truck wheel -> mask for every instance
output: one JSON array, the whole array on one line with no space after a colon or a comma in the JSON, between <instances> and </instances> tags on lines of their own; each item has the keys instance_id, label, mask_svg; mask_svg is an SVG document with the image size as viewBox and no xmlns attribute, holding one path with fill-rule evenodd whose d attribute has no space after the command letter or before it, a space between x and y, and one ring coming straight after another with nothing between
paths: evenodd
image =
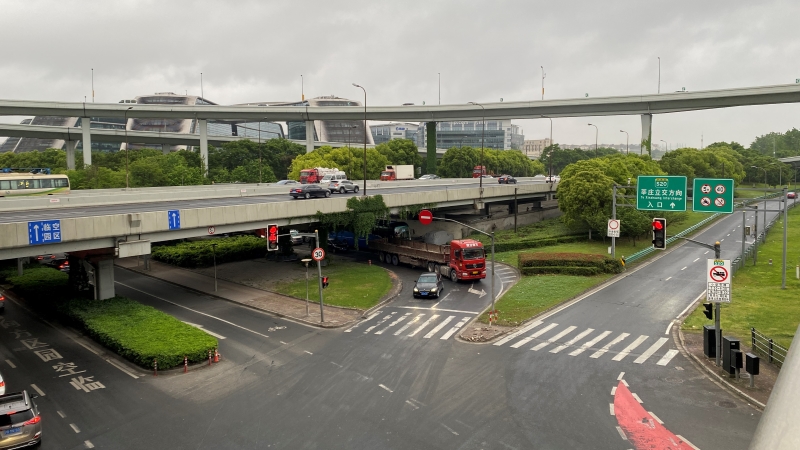
<instances>
[{"instance_id":1,"label":"truck wheel","mask_svg":"<svg viewBox=\"0 0 800 450\"><path fill-rule=\"evenodd\" d=\"M456 283L458 280L457 273L455 270L451 270L450 274L450 278L452 282Z\"/></svg>"},{"instance_id":2,"label":"truck wheel","mask_svg":"<svg viewBox=\"0 0 800 450\"><path fill-rule=\"evenodd\" d=\"M385 252L380 252L379 255L379 261L383 263L386 262L386 256Z\"/></svg>"},{"instance_id":3,"label":"truck wheel","mask_svg":"<svg viewBox=\"0 0 800 450\"><path fill-rule=\"evenodd\" d=\"M399 264L399 260L397 255L392 255L391 257L391 261L392 265L396 266Z\"/></svg>"},{"instance_id":4,"label":"truck wheel","mask_svg":"<svg viewBox=\"0 0 800 450\"><path fill-rule=\"evenodd\" d=\"M359 188L358 186L354 186L354 193L355 193L359 192Z\"/></svg>"},{"instance_id":5,"label":"truck wheel","mask_svg":"<svg viewBox=\"0 0 800 450\"><path fill-rule=\"evenodd\" d=\"M440 265L435 263L434 264L434 269L433 271L438 274L441 273L440 270Z\"/></svg>"},{"instance_id":6,"label":"truck wheel","mask_svg":"<svg viewBox=\"0 0 800 450\"><path fill-rule=\"evenodd\" d=\"M433 262L428 262L427 265L427 271L430 272L434 272L435 270L435 266Z\"/></svg>"}]
</instances>

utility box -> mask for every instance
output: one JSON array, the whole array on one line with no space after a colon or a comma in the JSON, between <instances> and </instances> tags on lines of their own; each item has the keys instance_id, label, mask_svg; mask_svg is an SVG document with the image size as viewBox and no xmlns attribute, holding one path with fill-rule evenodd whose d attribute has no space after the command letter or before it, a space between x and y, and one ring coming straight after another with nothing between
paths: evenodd
<instances>
[{"instance_id":1,"label":"utility box","mask_svg":"<svg viewBox=\"0 0 800 450\"><path fill-rule=\"evenodd\" d=\"M759 375L760 362L760 358L756 355L752 353L745 353L745 371L751 375Z\"/></svg>"},{"instance_id":2,"label":"utility box","mask_svg":"<svg viewBox=\"0 0 800 450\"><path fill-rule=\"evenodd\" d=\"M740 369L744 367L743 354L740 350L731 350L731 365L732 365L734 369Z\"/></svg>"},{"instance_id":3,"label":"utility box","mask_svg":"<svg viewBox=\"0 0 800 450\"><path fill-rule=\"evenodd\" d=\"M740 340L732 337L722 337L722 366L725 371L732 375L735 374L736 367L734 367L732 357L732 350L740 350Z\"/></svg>"},{"instance_id":4,"label":"utility box","mask_svg":"<svg viewBox=\"0 0 800 450\"><path fill-rule=\"evenodd\" d=\"M709 358L716 358L716 331L714 326L705 325L703 328L703 341L704 355Z\"/></svg>"},{"instance_id":5,"label":"utility box","mask_svg":"<svg viewBox=\"0 0 800 450\"><path fill-rule=\"evenodd\" d=\"M745 229L745 235L750 236L751 234L751 226L746 226Z\"/></svg>"}]
</instances>

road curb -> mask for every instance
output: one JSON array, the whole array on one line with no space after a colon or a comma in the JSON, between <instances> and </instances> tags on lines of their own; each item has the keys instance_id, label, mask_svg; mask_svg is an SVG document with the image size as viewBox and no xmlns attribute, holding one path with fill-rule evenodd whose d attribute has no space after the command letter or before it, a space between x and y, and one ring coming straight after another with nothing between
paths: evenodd
<instances>
[{"instance_id":1,"label":"road curb","mask_svg":"<svg viewBox=\"0 0 800 450\"><path fill-rule=\"evenodd\" d=\"M364 311L361 316L361 319L365 318L373 311L383 307L390 302L396 298L402 290L402 280L392 271L383 267L380 267L387 271L392 279L397 282L393 287L391 291L387 294L385 298L376 305ZM356 320L347 323L352 323L358 321Z\"/></svg>"}]
</instances>

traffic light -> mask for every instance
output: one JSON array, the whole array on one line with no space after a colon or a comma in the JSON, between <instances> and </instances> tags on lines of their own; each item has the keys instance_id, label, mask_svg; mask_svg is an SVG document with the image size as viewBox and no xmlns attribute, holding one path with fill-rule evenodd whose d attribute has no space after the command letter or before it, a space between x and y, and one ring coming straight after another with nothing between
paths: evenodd
<instances>
[{"instance_id":1,"label":"traffic light","mask_svg":"<svg viewBox=\"0 0 800 450\"><path fill-rule=\"evenodd\" d=\"M713 320L713 303L704 303L703 305L704 309L703 313L706 317L709 320Z\"/></svg>"},{"instance_id":2,"label":"traffic light","mask_svg":"<svg viewBox=\"0 0 800 450\"><path fill-rule=\"evenodd\" d=\"M323 289L327 287L328 285L328 276L323 276L322 279L322 285Z\"/></svg>"},{"instance_id":3,"label":"traffic light","mask_svg":"<svg viewBox=\"0 0 800 450\"><path fill-rule=\"evenodd\" d=\"M652 224L653 238L652 242L653 248L662 250L666 249L666 243L667 239L666 230L666 219L662 218L654 218Z\"/></svg>"},{"instance_id":4,"label":"traffic light","mask_svg":"<svg viewBox=\"0 0 800 450\"><path fill-rule=\"evenodd\" d=\"M269 224L267 227L268 251L278 251L278 224Z\"/></svg>"}]
</instances>

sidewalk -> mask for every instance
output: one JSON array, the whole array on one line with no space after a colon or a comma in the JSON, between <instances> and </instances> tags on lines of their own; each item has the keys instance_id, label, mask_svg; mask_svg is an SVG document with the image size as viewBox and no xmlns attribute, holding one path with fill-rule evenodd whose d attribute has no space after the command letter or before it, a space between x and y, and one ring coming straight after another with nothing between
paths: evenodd
<instances>
[{"instance_id":1,"label":"sidewalk","mask_svg":"<svg viewBox=\"0 0 800 450\"><path fill-rule=\"evenodd\" d=\"M281 317L285 317L308 324L328 328L342 327L358 319L362 313L357 310L324 305L325 322L321 323L318 303L309 302L309 313L306 317L306 301L218 278L217 283L218 290L214 292L214 278L191 270L180 268L150 260L151 271L144 270L144 266L134 257L114 260L117 266L127 269L201 293L213 296Z\"/></svg>"}]
</instances>

